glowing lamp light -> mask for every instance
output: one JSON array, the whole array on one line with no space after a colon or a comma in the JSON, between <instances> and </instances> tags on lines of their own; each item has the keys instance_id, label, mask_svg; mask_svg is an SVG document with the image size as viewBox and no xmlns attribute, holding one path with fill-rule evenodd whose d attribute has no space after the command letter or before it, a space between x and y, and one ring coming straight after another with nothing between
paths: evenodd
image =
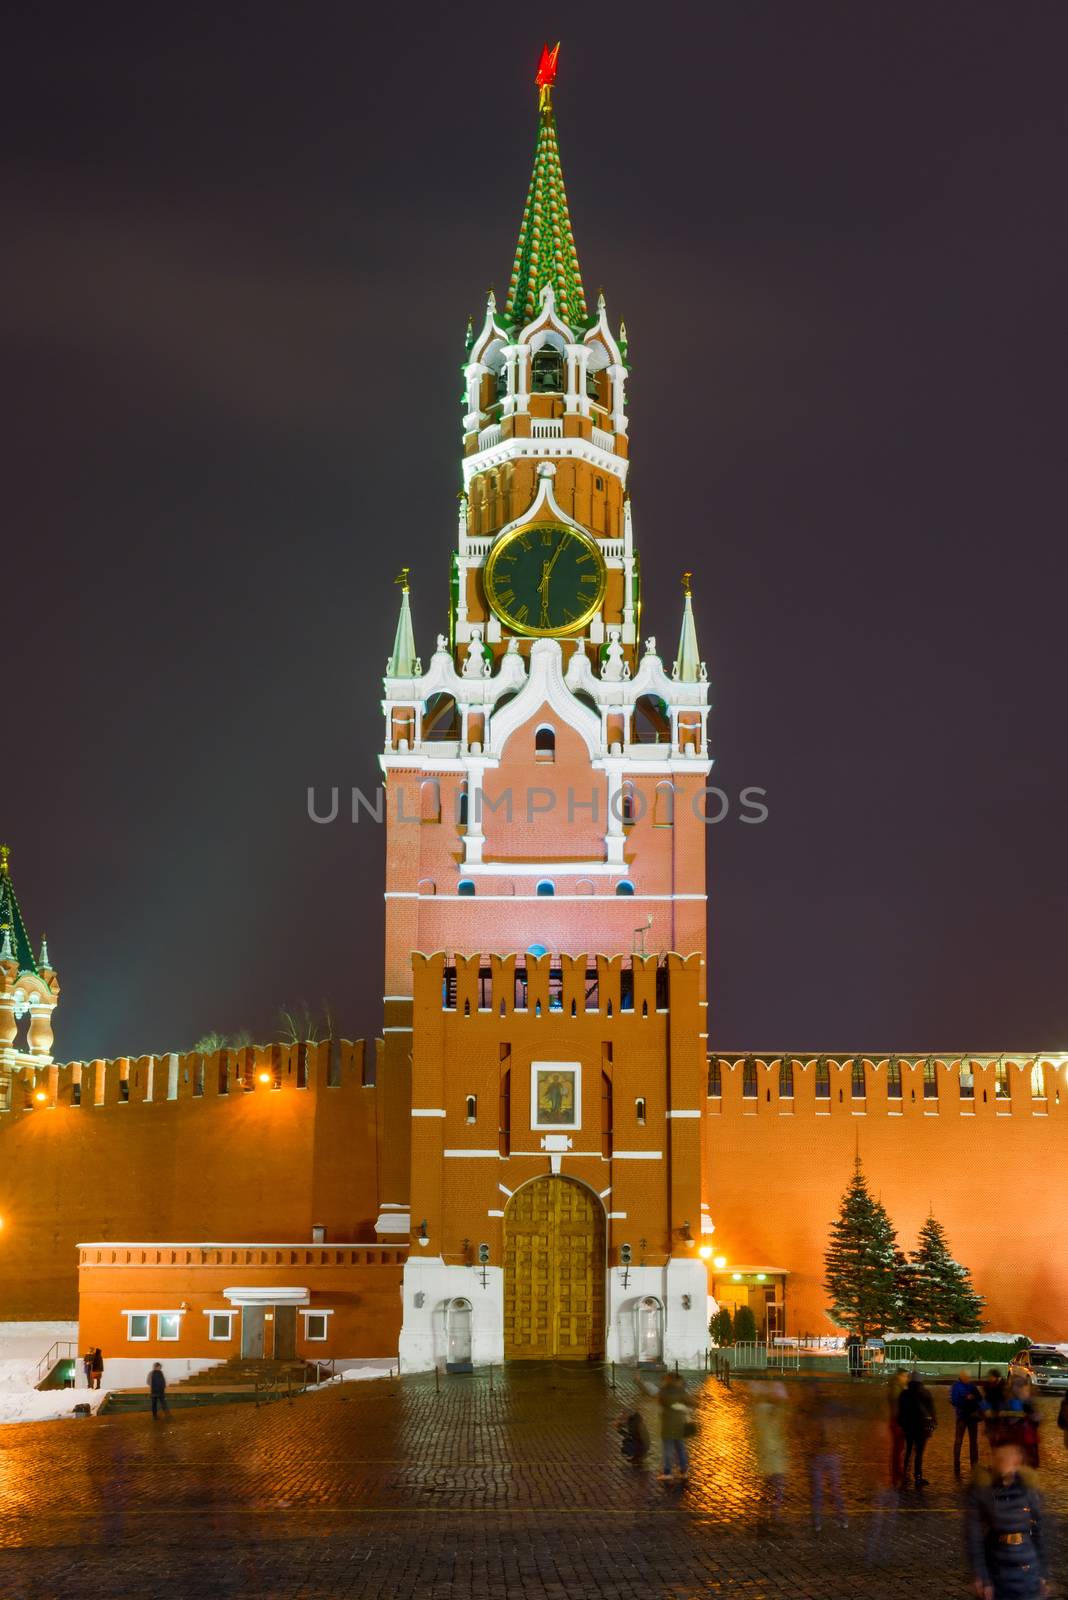
<instances>
[{"instance_id":1,"label":"glowing lamp light","mask_svg":"<svg viewBox=\"0 0 1068 1600\"><path fill-rule=\"evenodd\" d=\"M706 1261L712 1257L712 1248L706 1244L698 1248L698 1255Z\"/></svg>"},{"instance_id":2,"label":"glowing lamp light","mask_svg":"<svg viewBox=\"0 0 1068 1600\"><path fill-rule=\"evenodd\" d=\"M731 1274L732 1281L738 1282L742 1282L742 1274L738 1272L735 1272Z\"/></svg>"},{"instance_id":3,"label":"glowing lamp light","mask_svg":"<svg viewBox=\"0 0 1068 1600\"><path fill-rule=\"evenodd\" d=\"M40 1104L46 1102L48 1098L47 1090L42 1089L35 1090L34 1097L35 1101Z\"/></svg>"},{"instance_id":4,"label":"glowing lamp light","mask_svg":"<svg viewBox=\"0 0 1068 1600\"><path fill-rule=\"evenodd\" d=\"M762 1272L756 1274L757 1281L762 1282L766 1281L767 1275Z\"/></svg>"},{"instance_id":5,"label":"glowing lamp light","mask_svg":"<svg viewBox=\"0 0 1068 1600\"><path fill-rule=\"evenodd\" d=\"M265 1086L271 1082L271 1073L265 1070L263 1070L258 1073L258 1081Z\"/></svg>"},{"instance_id":6,"label":"glowing lamp light","mask_svg":"<svg viewBox=\"0 0 1068 1600\"><path fill-rule=\"evenodd\" d=\"M721 1270L725 1268L727 1264L727 1258L721 1255L715 1257L713 1263L714 1267L718 1270Z\"/></svg>"}]
</instances>

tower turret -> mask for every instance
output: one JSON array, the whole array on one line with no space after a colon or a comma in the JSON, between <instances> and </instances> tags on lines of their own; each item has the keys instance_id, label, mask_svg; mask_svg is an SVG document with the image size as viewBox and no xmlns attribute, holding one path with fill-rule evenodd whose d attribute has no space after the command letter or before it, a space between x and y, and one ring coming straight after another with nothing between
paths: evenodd
<instances>
[{"instance_id":1,"label":"tower turret","mask_svg":"<svg viewBox=\"0 0 1068 1600\"><path fill-rule=\"evenodd\" d=\"M9 847L0 845L0 1102L10 1104L10 1082L14 1072L43 1068L51 1063L52 1014L58 1000L59 986L54 967L50 963L46 940L42 939L40 958L35 959L11 876Z\"/></svg>"}]
</instances>

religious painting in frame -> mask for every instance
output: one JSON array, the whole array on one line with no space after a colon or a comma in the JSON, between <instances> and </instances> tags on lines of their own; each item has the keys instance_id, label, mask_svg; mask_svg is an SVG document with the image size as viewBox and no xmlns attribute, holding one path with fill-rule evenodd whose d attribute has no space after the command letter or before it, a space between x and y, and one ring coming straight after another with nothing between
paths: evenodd
<instances>
[{"instance_id":1,"label":"religious painting in frame","mask_svg":"<svg viewBox=\"0 0 1068 1600\"><path fill-rule=\"evenodd\" d=\"M581 1064L574 1062L535 1062L531 1065L531 1128L537 1130L572 1130L581 1128Z\"/></svg>"}]
</instances>

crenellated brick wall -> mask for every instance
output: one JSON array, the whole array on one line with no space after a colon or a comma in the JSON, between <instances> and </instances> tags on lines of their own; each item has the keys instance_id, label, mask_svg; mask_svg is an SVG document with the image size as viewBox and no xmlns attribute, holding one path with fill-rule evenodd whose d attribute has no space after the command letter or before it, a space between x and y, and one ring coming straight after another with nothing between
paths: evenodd
<instances>
[{"instance_id":1,"label":"crenellated brick wall","mask_svg":"<svg viewBox=\"0 0 1068 1600\"><path fill-rule=\"evenodd\" d=\"M364 1042L329 1041L316 1045L275 1045L202 1055L194 1052L56 1066L38 1075L36 1086L15 1081L11 1109L0 1116L0 1318L75 1316L77 1309L77 1245L89 1239L310 1239L313 1226L324 1226L329 1241L373 1241L378 1205L377 1090L365 1082Z\"/></svg>"},{"instance_id":2,"label":"crenellated brick wall","mask_svg":"<svg viewBox=\"0 0 1068 1600\"><path fill-rule=\"evenodd\" d=\"M715 1250L730 1262L787 1268L787 1326L790 1332L830 1332L822 1280L828 1231L858 1152L870 1185L889 1211L906 1251L931 1210L946 1227L955 1256L971 1268L976 1286L987 1299L986 1326L1026 1330L1033 1338L1064 1337L1068 1315L1068 1259L1058 1247L1068 1140L1068 1057L1061 1055L820 1055L809 1053L713 1054L709 1074L703 1121L705 1201L715 1226ZM780 1092L783 1065L791 1069L793 1095Z\"/></svg>"}]
</instances>

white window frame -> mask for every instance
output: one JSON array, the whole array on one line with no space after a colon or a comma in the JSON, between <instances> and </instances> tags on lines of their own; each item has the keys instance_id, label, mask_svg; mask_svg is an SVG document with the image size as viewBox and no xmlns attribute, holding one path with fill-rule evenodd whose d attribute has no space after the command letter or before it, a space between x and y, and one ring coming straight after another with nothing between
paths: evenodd
<instances>
[{"instance_id":1,"label":"white window frame","mask_svg":"<svg viewBox=\"0 0 1068 1600\"><path fill-rule=\"evenodd\" d=\"M312 1343L327 1342L329 1338L330 1328L328 1319L334 1314L332 1309L317 1307L299 1308L304 1321L303 1338L305 1342ZM321 1336L310 1333L310 1321L312 1317L322 1318L324 1331Z\"/></svg>"},{"instance_id":2,"label":"white window frame","mask_svg":"<svg viewBox=\"0 0 1068 1600\"><path fill-rule=\"evenodd\" d=\"M207 1319L207 1329L209 1342L231 1342L234 1337L234 1319L237 1314L235 1310L227 1308L219 1308L217 1309L206 1309L204 1313ZM227 1318L227 1331L225 1335L216 1334L213 1330L214 1318Z\"/></svg>"},{"instance_id":3,"label":"white window frame","mask_svg":"<svg viewBox=\"0 0 1068 1600\"><path fill-rule=\"evenodd\" d=\"M156 1311L157 1323L157 1338L159 1342L179 1342L181 1338L182 1316L180 1309ZM177 1324L177 1331L172 1335L163 1332L164 1318L174 1317Z\"/></svg>"},{"instance_id":4,"label":"white window frame","mask_svg":"<svg viewBox=\"0 0 1068 1600\"><path fill-rule=\"evenodd\" d=\"M124 1313L127 1319L127 1342L149 1342L151 1337L151 1312L145 1311L128 1311ZM134 1318L144 1318L145 1331L142 1335L133 1332Z\"/></svg>"}]
</instances>

